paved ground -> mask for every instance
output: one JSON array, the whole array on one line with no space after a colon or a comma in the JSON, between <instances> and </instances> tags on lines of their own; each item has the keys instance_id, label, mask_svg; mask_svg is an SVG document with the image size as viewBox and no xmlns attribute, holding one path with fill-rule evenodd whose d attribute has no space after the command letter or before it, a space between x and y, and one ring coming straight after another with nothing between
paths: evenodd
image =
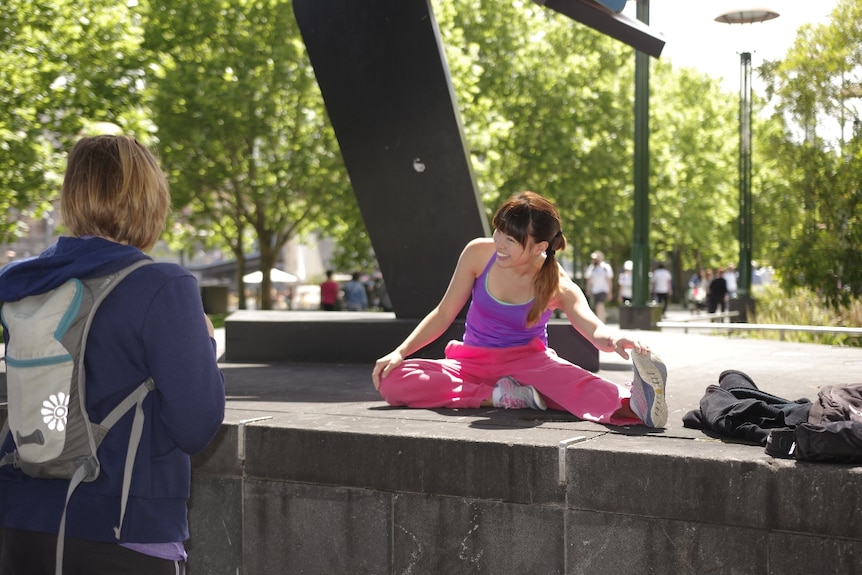
<instances>
[{"instance_id":1,"label":"paved ground","mask_svg":"<svg viewBox=\"0 0 862 575\"><path fill-rule=\"evenodd\" d=\"M493 426L558 428L586 431L605 431L606 427L580 421L564 413L496 410L421 410L389 408L372 387L370 375L372 365L239 364L222 363L227 382L228 408L227 421L236 422L253 417L270 416L289 425L338 426L360 427L372 433L397 433L399 428L422 429L423 423L431 431L462 436L468 428ZM666 329L660 332L645 331L637 332L664 360L668 368L667 396L670 414L667 430L655 436L696 438L705 437L700 431L683 428L681 420L685 413L697 407L706 387L716 382L722 370L735 369L748 373L762 390L788 399L815 398L820 384L862 383L862 349L750 339ZM601 353L599 375L622 384L631 380L631 363L616 355ZM670 311L666 320L689 315L687 311Z\"/></svg>"}]
</instances>

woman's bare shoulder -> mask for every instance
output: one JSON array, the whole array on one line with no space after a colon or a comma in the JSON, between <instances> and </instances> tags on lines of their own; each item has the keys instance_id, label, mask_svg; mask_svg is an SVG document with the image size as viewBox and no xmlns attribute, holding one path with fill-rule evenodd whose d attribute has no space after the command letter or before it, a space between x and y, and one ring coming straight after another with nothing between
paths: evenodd
<instances>
[{"instance_id":1,"label":"woman's bare shoulder","mask_svg":"<svg viewBox=\"0 0 862 575\"><path fill-rule=\"evenodd\" d=\"M563 298L576 297L578 293L582 293L580 288L565 271L560 265L559 267L559 278L558 295Z\"/></svg>"},{"instance_id":2,"label":"woman's bare shoulder","mask_svg":"<svg viewBox=\"0 0 862 575\"><path fill-rule=\"evenodd\" d=\"M496 250L493 239L489 238L477 238L467 243L463 251L464 254L473 257L485 258L488 259Z\"/></svg>"},{"instance_id":3,"label":"woman's bare shoulder","mask_svg":"<svg viewBox=\"0 0 862 575\"><path fill-rule=\"evenodd\" d=\"M487 249L494 250L494 242L493 238L485 237L479 237L472 240L467 244L465 249L470 248L476 246L483 246Z\"/></svg>"},{"instance_id":4,"label":"woman's bare shoulder","mask_svg":"<svg viewBox=\"0 0 862 575\"><path fill-rule=\"evenodd\" d=\"M490 259L497 252L492 238L477 238L468 242L463 251L461 257L462 262L471 269L478 270L477 276L485 267Z\"/></svg>"}]
</instances>

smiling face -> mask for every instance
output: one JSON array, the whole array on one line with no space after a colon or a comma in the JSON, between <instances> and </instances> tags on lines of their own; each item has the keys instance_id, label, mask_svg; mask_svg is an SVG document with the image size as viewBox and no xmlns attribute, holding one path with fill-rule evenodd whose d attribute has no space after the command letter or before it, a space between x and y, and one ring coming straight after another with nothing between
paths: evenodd
<instances>
[{"instance_id":1,"label":"smiling face","mask_svg":"<svg viewBox=\"0 0 862 575\"><path fill-rule=\"evenodd\" d=\"M550 205L545 199L531 192L524 192L508 200L495 214L493 219L495 243L498 263L507 267L517 266L532 262L539 258L550 245L544 236L552 237L560 229L555 210L551 207L544 209L545 204Z\"/></svg>"},{"instance_id":2,"label":"smiling face","mask_svg":"<svg viewBox=\"0 0 862 575\"><path fill-rule=\"evenodd\" d=\"M493 234L493 238L496 250L497 263L505 267L512 267L528 263L541 253L541 249L536 245L532 238L525 238L526 245L522 245L517 238L504 232L496 228Z\"/></svg>"}]
</instances>

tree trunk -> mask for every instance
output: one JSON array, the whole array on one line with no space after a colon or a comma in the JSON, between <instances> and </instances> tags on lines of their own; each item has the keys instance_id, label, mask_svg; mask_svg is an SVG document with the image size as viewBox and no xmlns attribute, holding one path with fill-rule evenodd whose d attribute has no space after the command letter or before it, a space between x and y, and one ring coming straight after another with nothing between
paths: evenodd
<instances>
[{"instance_id":1,"label":"tree trunk","mask_svg":"<svg viewBox=\"0 0 862 575\"><path fill-rule=\"evenodd\" d=\"M272 246L270 241L264 241L261 237L260 246L260 270L263 272L262 281L260 285L260 309L267 310L273 310L272 291L272 281L270 275L270 270L275 267L278 254L278 249Z\"/></svg>"}]
</instances>

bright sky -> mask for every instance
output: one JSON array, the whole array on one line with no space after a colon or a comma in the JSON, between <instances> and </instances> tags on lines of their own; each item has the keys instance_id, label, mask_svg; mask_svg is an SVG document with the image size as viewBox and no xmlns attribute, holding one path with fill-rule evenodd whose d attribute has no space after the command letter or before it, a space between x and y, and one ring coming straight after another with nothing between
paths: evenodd
<instances>
[{"instance_id":1,"label":"bright sky","mask_svg":"<svg viewBox=\"0 0 862 575\"><path fill-rule=\"evenodd\" d=\"M807 23L822 23L827 21L839 0L735 0L651 0L649 7L649 26L665 36L666 43L660 59L671 61L674 67L694 67L714 77L721 78L729 89L738 91L740 80L740 52L752 52L752 67L756 68L765 60L782 59L795 40L797 28ZM780 14L779 18L756 24L728 24L715 22L715 17L735 9L752 6L768 8ZM636 2L629 1L623 13L636 18Z\"/></svg>"}]
</instances>

